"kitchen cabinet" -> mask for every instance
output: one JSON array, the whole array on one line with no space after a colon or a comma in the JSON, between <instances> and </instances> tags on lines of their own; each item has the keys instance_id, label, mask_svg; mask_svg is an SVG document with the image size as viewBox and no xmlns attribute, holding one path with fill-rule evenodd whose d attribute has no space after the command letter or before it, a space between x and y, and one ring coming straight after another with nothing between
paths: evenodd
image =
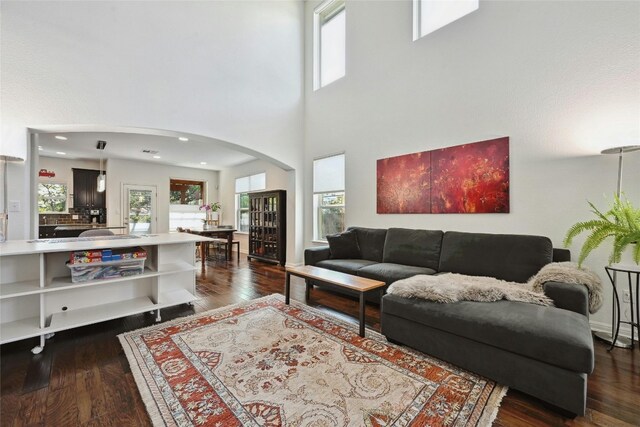
<instances>
[{"instance_id":1,"label":"kitchen cabinet","mask_svg":"<svg viewBox=\"0 0 640 427\"><path fill-rule=\"evenodd\" d=\"M58 225L40 225L39 228L39 238L52 238L56 237L55 233L55 229Z\"/></svg>"},{"instance_id":2,"label":"kitchen cabinet","mask_svg":"<svg viewBox=\"0 0 640 427\"><path fill-rule=\"evenodd\" d=\"M105 196L106 192L97 192L97 179L101 171L95 170L73 168L73 208L84 208L101 209L106 207Z\"/></svg>"}]
</instances>

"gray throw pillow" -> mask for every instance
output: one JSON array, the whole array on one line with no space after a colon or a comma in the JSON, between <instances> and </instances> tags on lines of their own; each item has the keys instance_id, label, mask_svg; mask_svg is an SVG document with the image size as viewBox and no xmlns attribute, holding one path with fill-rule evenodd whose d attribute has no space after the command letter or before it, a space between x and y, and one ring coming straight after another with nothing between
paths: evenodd
<instances>
[{"instance_id":1,"label":"gray throw pillow","mask_svg":"<svg viewBox=\"0 0 640 427\"><path fill-rule=\"evenodd\" d=\"M356 233L352 231L347 231L339 234L326 236L330 249L332 259L361 259L361 254L360 247L359 247Z\"/></svg>"}]
</instances>

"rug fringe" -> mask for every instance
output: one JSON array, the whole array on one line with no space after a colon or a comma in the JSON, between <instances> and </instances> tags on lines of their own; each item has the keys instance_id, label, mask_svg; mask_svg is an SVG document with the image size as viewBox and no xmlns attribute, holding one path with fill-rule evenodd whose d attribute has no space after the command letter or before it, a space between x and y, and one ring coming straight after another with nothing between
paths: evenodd
<instances>
[{"instance_id":1,"label":"rug fringe","mask_svg":"<svg viewBox=\"0 0 640 427\"><path fill-rule=\"evenodd\" d=\"M505 397L509 389L508 386L501 385L496 383L496 389L492 393L486 403L485 408L490 407L491 411L483 414L479 420L477 425L480 427L493 425L494 422L497 417L503 398Z\"/></svg>"}]
</instances>

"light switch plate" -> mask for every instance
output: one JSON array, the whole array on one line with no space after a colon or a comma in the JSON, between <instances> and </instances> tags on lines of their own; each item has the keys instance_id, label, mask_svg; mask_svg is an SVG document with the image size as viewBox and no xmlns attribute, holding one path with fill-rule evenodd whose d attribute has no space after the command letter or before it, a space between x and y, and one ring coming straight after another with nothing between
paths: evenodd
<instances>
[{"instance_id":1,"label":"light switch plate","mask_svg":"<svg viewBox=\"0 0 640 427\"><path fill-rule=\"evenodd\" d=\"M18 200L10 200L9 203L9 212L20 212L20 201Z\"/></svg>"}]
</instances>

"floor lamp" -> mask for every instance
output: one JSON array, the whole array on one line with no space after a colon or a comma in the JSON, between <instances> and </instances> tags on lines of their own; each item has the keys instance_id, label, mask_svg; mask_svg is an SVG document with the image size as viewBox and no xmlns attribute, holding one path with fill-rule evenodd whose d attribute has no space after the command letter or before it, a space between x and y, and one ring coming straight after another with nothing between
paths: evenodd
<instances>
[{"instance_id":1,"label":"floor lamp","mask_svg":"<svg viewBox=\"0 0 640 427\"><path fill-rule=\"evenodd\" d=\"M623 164L623 154L640 150L640 145L631 145L629 146L625 146L615 147L603 150L601 154L618 154L618 166L617 185L616 194L618 198L621 196ZM630 340L624 337L618 337L614 345L621 348L631 348L632 346ZM602 332L595 332L594 335L599 338L611 344L613 342L613 338L610 333ZM617 278L615 270L613 274L614 283L617 283ZM618 316L622 315L618 312Z\"/></svg>"},{"instance_id":2,"label":"floor lamp","mask_svg":"<svg viewBox=\"0 0 640 427\"><path fill-rule=\"evenodd\" d=\"M8 200L7 193L8 189L7 178L7 162L19 162L24 160L23 158L6 155L0 155L0 161L2 165L3 193L3 199L2 211L0 214L0 242L4 242L7 238L8 226L8 208L7 210Z\"/></svg>"}]
</instances>

